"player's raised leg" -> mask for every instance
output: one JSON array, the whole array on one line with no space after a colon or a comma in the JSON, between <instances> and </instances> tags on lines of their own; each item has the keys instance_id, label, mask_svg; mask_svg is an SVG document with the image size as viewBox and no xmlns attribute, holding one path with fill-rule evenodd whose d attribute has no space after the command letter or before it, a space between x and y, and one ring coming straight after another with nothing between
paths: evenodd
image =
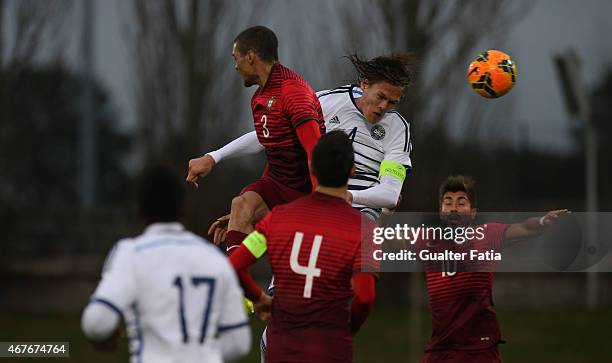
<instances>
[{"instance_id":1,"label":"player's raised leg","mask_svg":"<svg viewBox=\"0 0 612 363\"><path fill-rule=\"evenodd\" d=\"M252 191L248 191L243 194L232 199L230 217L228 227L228 231L239 231L245 233L250 233L253 229L253 223L257 222L270 211L269 209L261 196L256 192Z\"/></svg>"},{"instance_id":2,"label":"player's raised leg","mask_svg":"<svg viewBox=\"0 0 612 363\"><path fill-rule=\"evenodd\" d=\"M253 225L263 218L269 211L267 204L259 193L250 190L232 199L230 216L228 224L228 231L226 239L226 248L229 253L243 241L245 236L253 230Z\"/></svg>"}]
</instances>

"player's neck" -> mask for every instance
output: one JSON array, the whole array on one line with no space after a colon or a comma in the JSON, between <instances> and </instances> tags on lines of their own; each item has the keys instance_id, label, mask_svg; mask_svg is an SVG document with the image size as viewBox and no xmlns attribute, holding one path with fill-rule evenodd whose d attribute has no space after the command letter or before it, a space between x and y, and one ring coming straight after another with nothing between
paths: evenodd
<instances>
[{"instance_id":1,"label":"player's neck","mask_svg":"<svg viewBox=\"0 0 612 363\"><path fill-rule=\"evenodd\" d=\"M262 88L264 88L266 84L270 74L272 68L276 62L272 63L265 63L263 61L256 71L258 78L258 85Z\"/></svg>"},{"instance_id":2,"label":"player's neck","mask_svg":"<svg viewBox=\"0 0 612 363\"><path fill-rule=\"evenodd\" d=\"M318 185L314 191L331 196L337 197L345 200L347 191L347 186L337 187L329 187Z\"/></svg>"}]
</instances>

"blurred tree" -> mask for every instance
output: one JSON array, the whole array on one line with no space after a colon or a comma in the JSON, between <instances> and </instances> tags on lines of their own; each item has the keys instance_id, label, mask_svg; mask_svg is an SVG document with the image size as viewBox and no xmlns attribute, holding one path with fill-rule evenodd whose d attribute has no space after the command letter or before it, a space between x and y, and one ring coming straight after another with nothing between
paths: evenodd
<instances>
[{"instance_id":1,"label":"blurred tree","mask_svg":"<svg viewBox=\"0 0 612 363\"><path fill-rule=\"evenodd\" d=\"M191 0L180 2L161 0L133 0L133 9L136 21L131 40L133 45L137 84L137 99L140 139L147 160L163 160L184 172L188 159L202 153L208 130L214 130L216 142L236 124L227 119L237 114L226 110L235 110L239 100L240 83L236 80L227 85L223 77L228 70L232 71L231 46L234 35L226 30L240 18L233 13L240 4L218 0L204 1ZM230 121L225 126L223 121Z\"/></svg>"},{"instance_id":2,"label":"blurred tree","mask_svg":"<svg viewBox=\"0 0 612 363\"><path fill-rule=\"evenodd\" d=\"M51 0L47 1L25 0L20 1L0 0L0 38L2 42L0 49L0 128L0 203L15 208L35 208L76 206L77 191L78 149L77 137L79 116L77 99L82 92L78 77L62 66L64 53L71 32L70 21L74 4L72 0ZM98 159L103 170L99 181L100 197L106 202L118 201L125 197L126 174L120 169L128 148L127 138L115 129L115 116L111 110L107 93L96 83L95 92L99 139Z\"/></svg>"},{"instance_id":3,"label":"blurred tree","mask_svg":"<svg viewBox=\"0 0 612 363\"><path fill-rule=\"evenodd\" d=\"M6 207L19 208L56 208L76 206L78 197L77 173L78 163L78 132L79 112L76 100L81 92L80 79L58 64L41 68L29 68L21 66L17 73L14 69L0 70L0 204ZM129 195L127 186L128 178L121 165L129 150L129 138L117 131L115 117L107 94L98 83L94 86L97 133L99 142L97 154L100 171L98 186L98 194L103 204L121 201Z\"/></svg>"},{"instance_id":4,"label":"blurred tree","mask_svg":"<svg viewBox=\"0 0 612 363\"><path fill-rule=\"evenodd\" d=\"M97 245L104 246L101 242L112 241L120 226L126 219L118 208L97 208L88 212L97 213L95 217L87 218L78 208L78 162L80 150L78 146L79 98L83 92L81 76L70 71L65 65L64 54L74 33L74 2L70 0L0 0L0 226L5 232L7 243L3 245L3 258L19 251L29 254L74 251ZM116 128L116 120L108 95L96 81L93 87L95 116L97 120L98 148L96 157L101 170L97 183L98 207L104 207L124 203L129 191L128 180L123 165L129 150L129 139Z\"/></svg>"},{"instance_id":5,"label":"blurred tree","mask_svg":"<svg viewBox=\"0 0 612 363\"><path fill-rule=\"evenodd\" d=\"M61 57L67 40L66 26L73 4L72 0L48 0L44 1L32 0L0 0L0 64L6 69L26 67L36 61L44 53L47 59Z\"/></svg>"},{"instance_id":6,"label":"blurred tree","mask_svg":"<svg viewBox=\"0 0 612 363\"><path fill-rule=\"evenodd\" d=\"M163 163L171 166L180 174L186 173L188 159L201 155L205 151L222 145L236 135L236 130L249 104L241 97L243 88L239 78L235 73L231 51L233 39L241 29L260 13L259 1L244 2L215 0L206 1L134 0L128 4L131 8L126 23L127 38L133 53L136 87L136 103L139 158L142 164L149 162ZM203 181L197 191L189 188L188 202L185 222L191 229L203 234L207 230L208 220L227 213L230 198L244 186L246 180L253 180L261 170L238 168L225 169L222 164L217 171ZM216 193L202 193L213 189Z\"/></svg>"}]
</instances>

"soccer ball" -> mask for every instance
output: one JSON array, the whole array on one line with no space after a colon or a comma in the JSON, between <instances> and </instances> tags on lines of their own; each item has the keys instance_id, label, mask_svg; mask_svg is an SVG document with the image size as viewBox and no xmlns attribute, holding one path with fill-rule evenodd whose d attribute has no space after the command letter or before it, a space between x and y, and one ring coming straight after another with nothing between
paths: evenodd
<instances>
[{"instance_id":1,"label":"soccer ball","mask_svg":"<svg viewBox=\"0 0 612 363\"><path fill-rule=\"evenodd\" d=\"M516 80L517 75L515 63L511 59L508 54L497 50L488 50L477 56L470 64L468 70L468 79L476 93L487 98L495 98L503 96L511 90Z\"/></svg>"}]
</instances>

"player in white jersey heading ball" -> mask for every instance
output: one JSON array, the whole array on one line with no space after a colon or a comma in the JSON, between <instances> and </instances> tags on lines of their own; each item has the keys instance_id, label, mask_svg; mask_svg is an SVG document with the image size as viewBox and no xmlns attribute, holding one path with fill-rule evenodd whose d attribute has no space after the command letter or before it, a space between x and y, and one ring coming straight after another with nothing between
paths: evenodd
<instances>
[{"instance_id":1,"label":"player in white jersey heading ball","mask_svg":"<svg viewBox=\"0 0 612 363\"><path fill-rule=\"evenodd\" d=\"M345 131L352 140L355 153L356 175L349 180L347 199L355 207L374 219L379 219L382 209L393 209L398 203L403 183L412 166L410 155L412 148L410 137L410 124L396 109L407 88L414 80L413 68L416 60L411 53L399 53L364 60L353 54L347 57L352 63L357 71L358 85L349 85L330 90L317 92L324 116L327 131L339 129ZM209 153L218 163L222 160L241 155L256 153L263 149L259 146L255 132L251 132L240 137L217 150ZM214 236L215 244L224 239L225 232L221 227L226 217L222 217L210 227L210 231Z\"/></svg>"},{"instance_id":2,"label":"player in white jersey heading ball","mask_svg":"<svg viewBox=\"0 0 612 363\"><path fill-rule=\"evenodd\" d=\"M82 328L86 336L100 347L116 339L120 320L124 319L130 341L130 362L222 362L245 354L250 350L251 336L242 300L242 292L233 269L224 254L209 242L186 230L178 221L182 207L183 195L182 181L169 170L157 167L144 172L139 191L139 208L148 225L143 234L136 237L120 240L110 252L105 263L101 280L82 316Z\"/></svg>"},{"instance_id":3,"label":"player in white jersey heading ball","mask_svg":"<svg viewBox=\"0 0 612 363\"><path fill-rule=\"evenodd\" d=\"M323 109L327 130L342 130L347 133L352 141L355 154L356 174L349 181L348 201L374 219L378 219L383 208L393 209L397 204L406 175L411 171L412 165L410 155L412 147L410 139L410 125L404 117L395 110L406 90L413 80L413 71L414 57L408 53L401 53L388 56L381 56L368 60L362 60L356 55L348 56L358 73L359 86L349 85L326 91L322 91L317 94Z\"/></svg>"}]
</instances>

